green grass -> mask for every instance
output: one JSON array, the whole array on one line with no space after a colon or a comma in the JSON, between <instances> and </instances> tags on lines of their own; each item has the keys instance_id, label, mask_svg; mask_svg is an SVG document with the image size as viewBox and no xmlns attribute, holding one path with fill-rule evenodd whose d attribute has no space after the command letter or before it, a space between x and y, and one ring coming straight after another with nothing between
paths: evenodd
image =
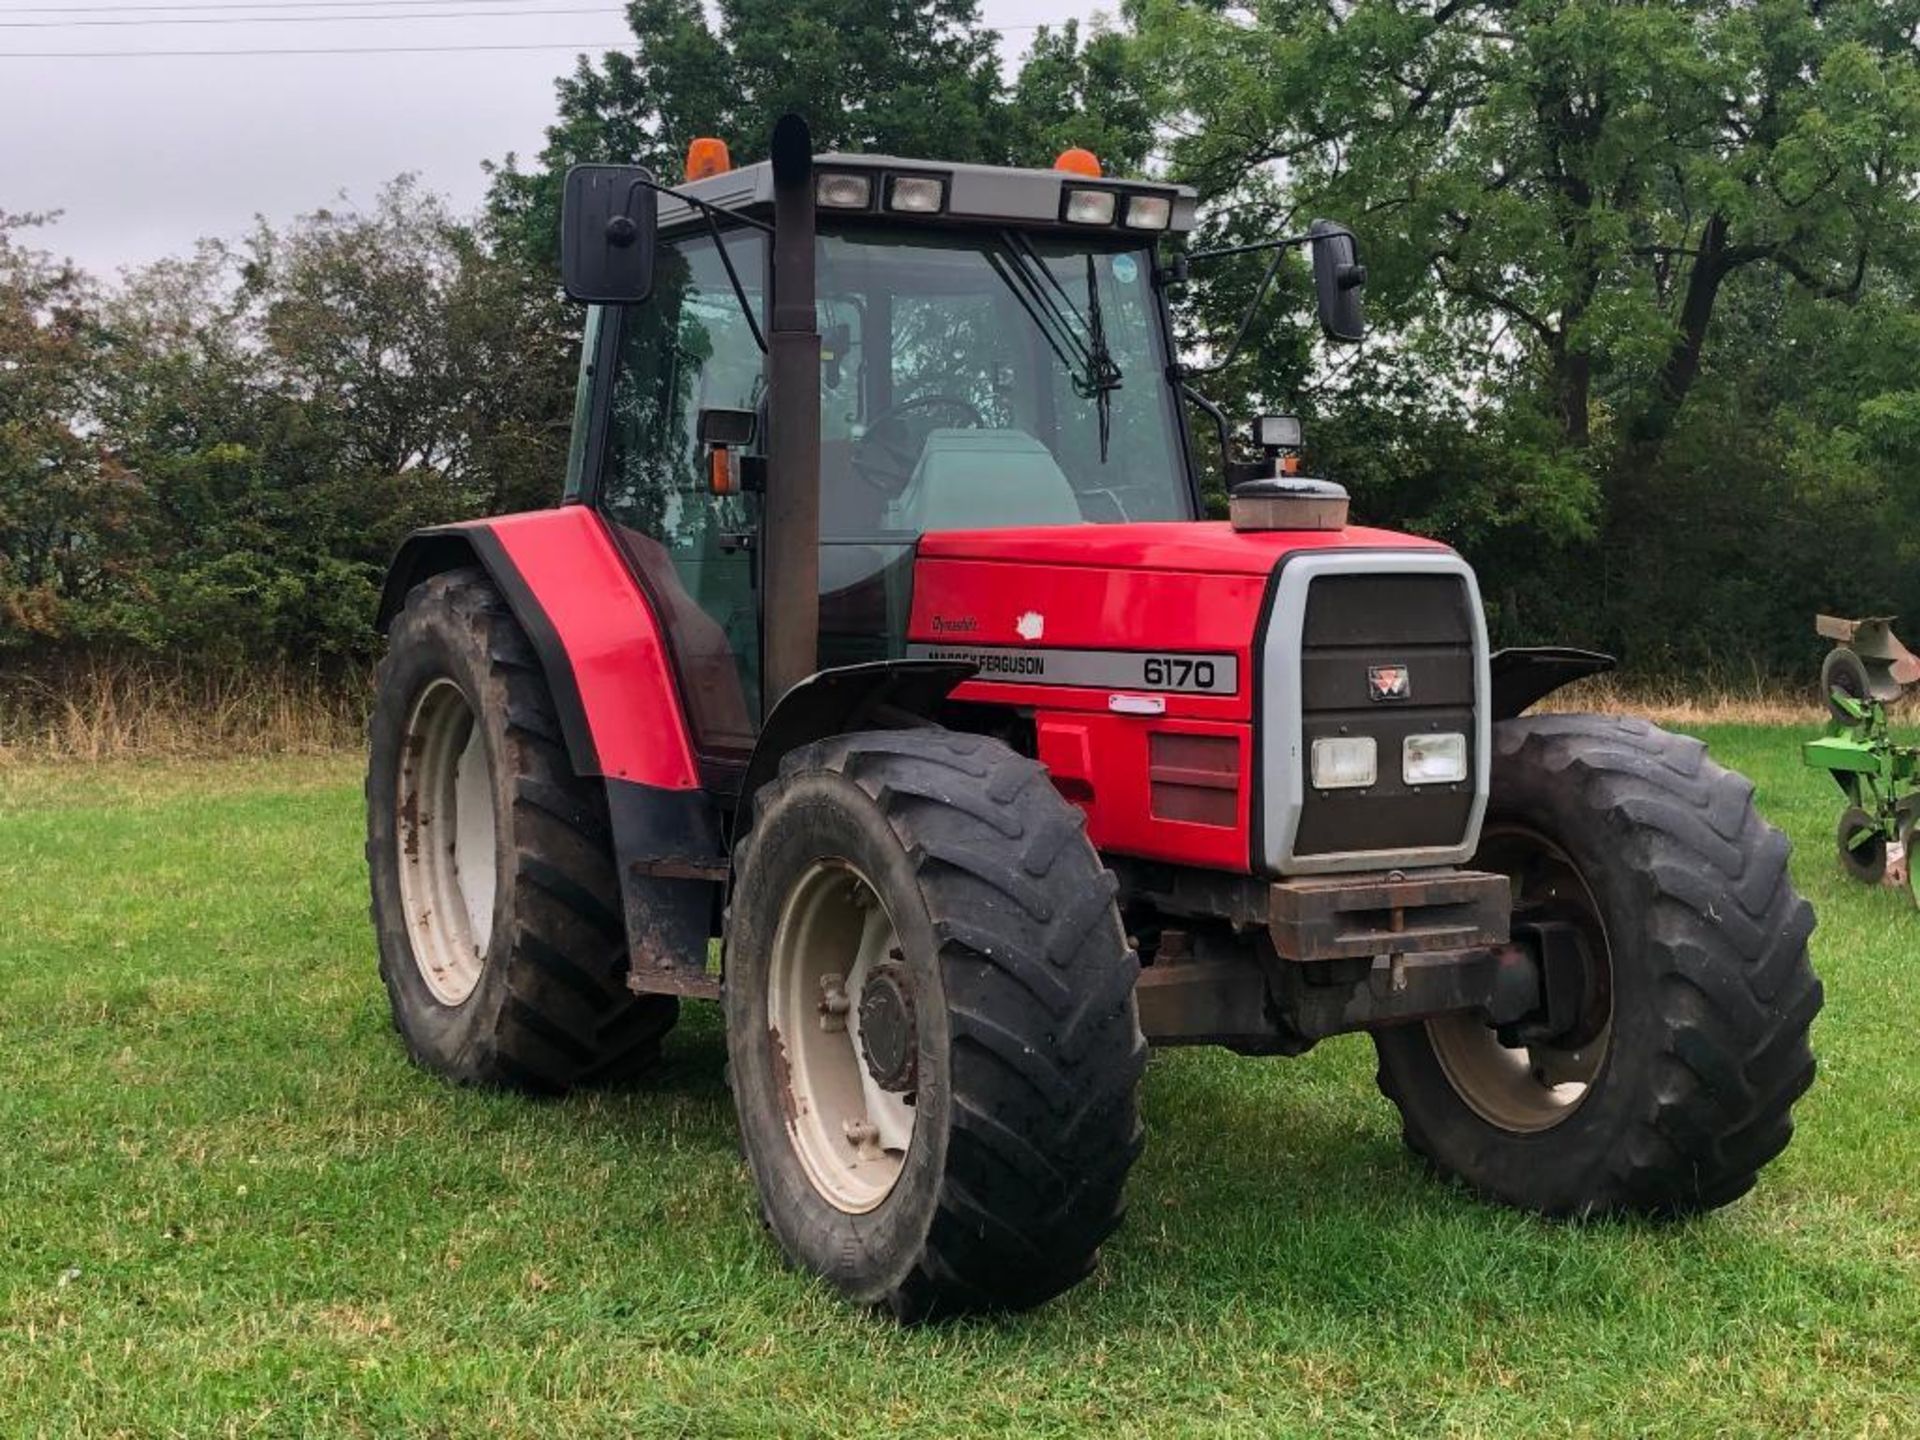
<instances>
[{"instance_id":1,"label":"green grass","mask_svg":"<svg viewBox=\"0 0 1920 1440\"><path fill-rule=\"evenodd\" d=\"M1843 882L1831 857L1832 785L1798 768L1794 731L1728 727L1709 734L1721 759L1758 777L1763 805L1799 842L1794 872L1822 917L1814 948L1829 998L1815 1036L1823 1067L1790 1150L1737 1206L1686 1225L1552 1225L1484 1206L1425 1176L1401 1149L1364 1040L1342 1039L1294 1062L1194 1052L1157 1055L1145 1086L1150 1145L1133 1181L1131 1216L1094 1281L1035 1315L907 1332L849 1309L782 1265L758 1225L720 1076L722 1041L711 1009L695 1006L671 1042L666 1070L637 1091L547 1103L453 1089L410 1067L390 1029L367 928L355 763L308 759L204 766L0 769L0 1435L175 1435L1069 1434L1551 1434L1920 1434L1920 1002L1914 997L1920 920L1903 894Z\"/></svg>"}]
</instances>

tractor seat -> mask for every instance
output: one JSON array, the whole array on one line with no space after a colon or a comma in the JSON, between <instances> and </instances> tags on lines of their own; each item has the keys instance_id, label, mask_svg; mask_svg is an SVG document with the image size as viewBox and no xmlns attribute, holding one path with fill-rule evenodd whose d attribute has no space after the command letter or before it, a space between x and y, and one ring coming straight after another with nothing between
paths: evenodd
<instances>
[{"instance_id":1,"label":"tractor seat","mask_svg":"<svg viewBox=\"0 0 1920 1440\"><path fill-rule=\"evenodd\" d=\"M1082 523L1083 515L1073 487L1046 447L1024 430L939 428L930 431L912 477L887 512L887 528L918 533L937 530L1000 528L1018 525L1061 525Z\"/></svg>"}]
</instances>

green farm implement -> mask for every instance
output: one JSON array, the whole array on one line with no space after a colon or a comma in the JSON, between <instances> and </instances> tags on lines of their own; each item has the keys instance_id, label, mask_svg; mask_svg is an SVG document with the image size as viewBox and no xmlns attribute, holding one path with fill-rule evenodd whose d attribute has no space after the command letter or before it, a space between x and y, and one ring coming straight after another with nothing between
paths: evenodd
<instances>
[{"instance_id":1,"label":"green farm implement","mask_svg":"<svg viewBox=\"0 0 1920 1440\"><path fill-rule=\"evenodd\" d=\"M1835 834L1839 858L1848 873L1867 884L1906 884L1909 878L1908 859L1920 821L1920 747L1893 743L1887 710L1920 678L1920 660L1892 633L1892 616L1852 620L1817 615L1816 633L1835 642L1821 669L1821 690L1829 716L1823 735L1804 744L1803 753L1808 766L1829 772L1848 800Z\"/></svg>"}]
</instances>

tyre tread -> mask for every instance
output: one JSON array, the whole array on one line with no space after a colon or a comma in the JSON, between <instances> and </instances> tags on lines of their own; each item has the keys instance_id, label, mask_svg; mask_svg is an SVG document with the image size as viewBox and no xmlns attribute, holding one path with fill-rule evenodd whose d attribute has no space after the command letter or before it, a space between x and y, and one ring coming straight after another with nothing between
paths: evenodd
<instances>
[{"instance_id":1,"label":"tyre tread","mask_svg":"<svg viewBox=\"0 0 1920 1440\"><path fill-rule=\"evenodd\" d=\"M1043 767L984 737L929 728L839 736L789 755L771 792L810 772L832 771L855 783L875 803L916 867L945 979L952 1050L953 1121L947 1162L923 1250L883 1300L901 1318L1023 1308L1040 1303L1083 1279L1124 1214L1124 1180L1142 1140L1136 1094L1146 1055L1133 993L1138 960L1127 946L1114 902L1117 884L1085 836L1084 819L1047 783Z\"/></svg>"},{"instance_id":2,"label":"tyre tread","mask_svg":"<svg viewBox=\"0 0 1920 1440\"><path fill-rule=\"evenodd\" d=\"M1758 815L1750 781L1715 764L1697 739L1668 734L1643 721L1588 715L1547 715L1505 721L1495 727L1495 766L1534 766L1574 789L1590 823L1608 835L1620 862L1633 868L1641 888L1660 1011L1655 1051L1637 1060L1657 1074L1631 1127L1580 1188L1541 1208L1556 1214L1628 1211L1678 1215L1723 1204L1751 1188L1758 1170L1784 1148L1792 1133L1791 1107L1812 1081L1815 1066L1807 1035L1823 995L1806 953L1814 916L1787 877L1788 840ZM1423 1127L1384 1051L1377 1082L1402 1111L1406 1143L1432 1163L1478 1185L1466 1166L1451 1164L1449 1137Z\"/></svg>"}]
</instances>

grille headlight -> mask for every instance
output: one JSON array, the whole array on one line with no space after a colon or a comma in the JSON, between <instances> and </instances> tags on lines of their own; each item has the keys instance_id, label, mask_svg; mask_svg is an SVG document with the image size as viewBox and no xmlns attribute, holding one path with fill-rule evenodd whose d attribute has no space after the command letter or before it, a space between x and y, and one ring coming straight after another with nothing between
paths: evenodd
<instances>
[{"instance_id":1,"label":"grille headlight","mask_svg":"<svg viewBox=\"0 0 1920 1440\"><path fill-rule=\"evenodd\" d=\"M1166 230L1170 224L1172 209L1172 198L1161 195L1134 195L1128 199L1125 221L1126 227L1144 230Z\"/></svg>"},{"instance_id":2,"label":"grille headlight","mask_svg":"<svg viewBox=\"0 0 1920 1440\"><path fill-rule=\"evenodd\" d=\"M1064 212L1065 219L1071 223L1104 225L1111 224L1115 218L1118 197L1114 191L1106 190L1070 189L1067 193Z\"/></svg>"},{"instance_id":3,"label":"grille headlight","mask_svg":"<svg viewBox=\"0 0 1920 1440\"><path fill-rule=\"evenodd\" d=\"M864 174L823 172L816 177L816 203L825 208L864 209L868 207L871 197L871 177Z\"/></svg>"},{"instance_id":4,"label":"grille headlight","mask_svg":"<svg viewBox=\"0 0 1920 1440\"><path fill-rule=\"evenodd\" d=\"M1310 773L1312 784L1318 789L1360 788L1373 785L1377 778L1377 748L1375 740L1369 736L1316 737L1310 748Z\"/></svg>"},{"instance_id":5,"label":"grille headlight","mask_svg":"<svg viewBox=\"0 0 1920 1440\"><path fill-rule=\"evenodd\" d=\"M897 176L890 181L887 193L887 206L891 211L926 214L938 213L942 209L944 194L944 182L938 178L926 176Z\"/></svg>"},{"instance_id":6,"label":"grille headlight","mask_svg":"<svg viewBox=\"0 0 1920 1440\"><path fill-rule=\"evenodd\" d=\"M1467 778L1467 748L1465 735L1457 732L1407 735L1403 741L1403 780L1409 785L1418 785L1461 782Z\"/></svg>"}]
</instances>

